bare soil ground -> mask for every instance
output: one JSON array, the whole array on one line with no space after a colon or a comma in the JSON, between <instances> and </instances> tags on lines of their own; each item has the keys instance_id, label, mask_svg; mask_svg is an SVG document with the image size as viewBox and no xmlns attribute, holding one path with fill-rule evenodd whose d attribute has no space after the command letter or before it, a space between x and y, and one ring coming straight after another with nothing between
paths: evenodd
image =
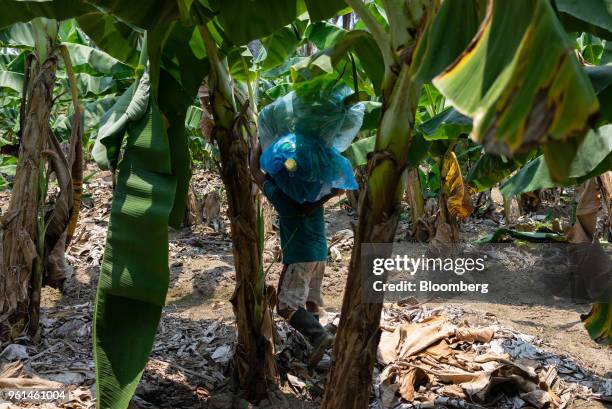
<instances>
[{"instance_id":1,"label":"bare soil ground","mask_svg":"<svg viewBox=\"0 0 612 409\"><path fill-rule=\"evenodd\" d=\"M248 407L231 400L223 391L227 389L227 370L234 333L232 308L229 300L235 284L228 221L221 215L222 227L215 229L207 223L170 233L171 282L157 339L134 401L134 407L187 409L199 408ZM63 404L50 403L40 406L4 403L0 400L0 408L31 407L54 408L92 408L95 404L94 368L91 351L91 321L96 283L103 251L112 193L110 174L98 171L85 186L84 208L68 259L75 271L67 283L64 293L46 288L43 295L42 322L43 331L39 340L20 339L17 344L24 345L23 351L13 348L18 358L4 352L0 357L0 369L10 361L21 361L25 373L65 383L72 391L72 400ZM612 351L592 342L580 321L580 314L588 311L588 305L567 304L561 307L541 307L535 298L532 304L516 305L500 303L484 303L454 304L432 301L426 307L458 308L461 312L459 320L475 326L498 324L534 338L539 348L572 360L588 377L612 384ZM327 227L331 245L338 244L326 271L322 290L330 320L340 311L352 243L349 231L357 219L343 199L329 204L326 208ZM285 382L277 397L262 403L259 407L318 408L320 396L316 387L306 391ZM468 220L462 227L462 237L470 241L503 226L503 215L497 210ZM267 282L275 284L281 269L278 257L278 240L273 233L266 243L265 262L272 265L267 276ZM198 172L194 178L195 191L202 195L215 191L222 193L220 181L210 173ZM570 407L583 408L611 407L600 401L577 397ZM397 240L406 240L409 225L403 218L397 233ZM0 191L0 210L7 210L9 193ZM559 209L545 207L536 212L542 214ZM567 212L560 211L560 219L567 218ZM6 345L0 345L0 351L5 350Z\"/></svg>"}]
</instances>

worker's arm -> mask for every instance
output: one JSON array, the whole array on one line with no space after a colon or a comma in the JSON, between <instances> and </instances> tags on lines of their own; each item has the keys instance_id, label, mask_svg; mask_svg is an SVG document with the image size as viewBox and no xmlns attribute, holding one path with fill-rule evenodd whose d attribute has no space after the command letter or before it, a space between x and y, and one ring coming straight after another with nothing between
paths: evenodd
<instances>
[{"instance_id":1,"label":"worker's arm","mask_svg":"<svg viewBox=\"0 0 612 409\"><path fill-rule=\"evenodd\" d=\"M299 205L301 212L308 214L322 206L333 197L338 196L344 193L346 191L339 189L333 189L329 194L324 196L316 202L305 202Z\"/></svg>"},{"instance_id":2,"label":"worker's arm","mask_svg":"<svg viewBox=\"0 0 612 409\"><path fill-rule=\"evenodd\" d=\"M260 157L262 153L261 145L258 143L256 147L252 151L250 159L250 169L252 177L256 184L261 188L267 179L267 175L261 170L260 165Z\"/></svg>"}]
</instances>

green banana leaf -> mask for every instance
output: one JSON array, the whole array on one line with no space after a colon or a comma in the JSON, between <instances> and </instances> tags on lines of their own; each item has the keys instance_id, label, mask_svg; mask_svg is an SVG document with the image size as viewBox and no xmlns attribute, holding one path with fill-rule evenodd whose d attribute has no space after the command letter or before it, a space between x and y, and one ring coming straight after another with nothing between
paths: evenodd
<instances>
[{"instance_id":1,"label":"green banana leaf","mask_svg":"<svg viewBox=\"0 0 612 409\"><path fill-rule=\"evenodd\" d=\"M27 22L37 17L44 17L59 20L63 20L92 11L95 11L95 7L81 0L55 0L51 1L29 0L2 0L2 13L0 13L0 29L4 28L19 22Z\"/></svg>"},{"instance_id":2,"label":"green banana leaf","mask_svg":"<svg viewBox=\"0 0 612 409\"><path fill-rule=\"evenodd\" d=\"M366 165L368 161L368 154L374 151L376 140L376 136L371 136L359 140L351 144L343 154L351 163L354 168Z\"/></svg>"},{"instance_id":3,"label":"green banana leaf","mask_svg":"<svg viewBox=\"0 0 612 409\"><path fill-rule=\"evenodd\" d=\"M164 68L161 72L159 87L159 104L169 124L168 130L172 168L172 173L177 179L177 187L172 210L169 221L170 226L178 228L182 225L184 217L191 170L191 165L188 136L184 126L188 109L195 99L199 88L210 67L207 58L198 56L193 50L194 33L197 29L176 24L168 37L163 54ZM192 39L191 44L188 39Z\"/></svg>"},{"instance_id":4,"label":"green banana leaf","mask_svg":"<svg viewBox=\"0 0 612 409\"><path fill-rule=\"evenodd\" d=\"M127 408L148 359L165 300L169 281L168 254L168 219L173 205L177 181L171 174L169 143L159 108L154 101L150 101L147 111L140 120L129 124L127 142L123 158L119 166L117 182L114 194L106 246L98 286L93 328L94 354L96 369L98 408L123 409Z\"/></svg>"},{"instance_id":5,"label":"green banana leaf","mask_svg":"<svg viewBox=\"0 0 612 409\"><path fill-rule=\"evenodd\" d=\"M78 16L77 20L79 26L93 41L99 48L118 60L130 66L135 67L138 63L140 53L139 42L141 34L139 31L118 20L114 16L97 11Z\"/></svg>"},{"instance_id":6,"label":"green banana leaf","mask_svg":"<svg viewBox=\"0 0 612 409\"><path fill-rule=\"evenodd\" d=\"M275 0L273 8L267 0L239 0L229 1L219 0L211 2L213 10L218 13L217 18L221 27L227 28L225 33L232 43L238 45L246 44L252 40L265 37L277 30L278 28L289 24L297 18L297 5L295 0Z\"/></svg>"},{"instance_id":7,"label":"green banana leaf","mask_svg":"<svg viewBox=\"0 0 612 409\"><path fill-rule=\"evenodd\" d=\"M601 107L598 120L598 124L601 125L608 123L612 121L612 66L608 65L602 65L604 66L585 67L585 70L590 79L599 101Z\"/></svg>"},{"instance_id":8,"label":"green banana leaf","mask_svg":"<svg viewBox=\"0 0 612 409\"><path fill-rule=\"evenodd\" d=\"M118 164L120 151L126 129L129 123L140 120L145 113L149 104L150 83L148 74L144 74L138 83L132 84L117 100L113 106L101 119L97 137L92 152L93 158L101 169L114 170Z\"/></svg>"},{"instance_id":9,"label":"green banana leaf","mask_svg":"<svg viewBox=\"0 0 612 409\"><path fill-rule=\"evenodd\" d=\"M7 88L12 90L20 94L21 94L23 87L23 82L24 78L23 74L15 72L7 71L0 71L0 88Z\"/></svg>"},{"instance_id":10,"label":"green banana leaf","mask_svg":"<svg viewBox=\"0 0 612 409\"><path fill-rule=\"evenodd\" d=\"M576 139L585 134L599 109L598 101L587 77L574 56L566 51L571 48L566 34L548 0L492 0L479 30L467 50L446 70L433 79L433 83L459 112L474 119L473 138L485 144L487 151L508 156L520 151L525 151L536 144L543 145L544 152L547 157L560 156L571 160L575 153ZM557 180L564 180L569 176L562 160L547 162L552 176Z\"/></svg>"},{"instance_id":11,"label":"green banana leaf","mask_svg":"<svg viewBox=\"0 0 612 409\"><path fill-rule=\"evenodd\" d=\"M382 60L382 55L371 34L364 30L357 30L347 31L337 27L335 28L326 23L314 24L306 34L311 41L315 41L322 46L330 43L330 46L299 62L291 68L293 81L299 81L301 76L303 80L310 80L317 76L335 72L341 64L345 65L354 54L356 62L363 71L364 75L372 84L374 93L379 94L384 74L384 66Z\"/></svg>"},{"instance_id":12,"label":"green banana leaf","mask_svg":"<svg viewBox=\"0 0 612 409\"><path fill-rule=\"evenodd\" d=\"M462 135L468 135L472 129L472 119L464 115L463 115L453 108L449 108L420 125L420 129L426 140L439 140L456 139Z\"/></svg>"},{"instance_id":13,"label":"green banana leaf","mask_svg":"<svg viewBox=\"0 0 612 409\"><path fill-rule=\"evenodd\" d=\"M516 170L530 161L534 159L538 152L536 149L526 154L520 154L516 155L512 158L506 158L501 156L488 153L484 153L476 162L467 175L466 180L470 185L475 187L480 192L484 191L492 187L512 174Z\"/></svg>"},{"instance_id":14,"label":"green banana leaf","mask_svg":"<svg viewBox=\"0 0 612 409\"><path fill-rule=\"evenodd\" d=\"M100 49L81 44L65 42L61 44L66 46L68 50L73 68L76 73L86 73L92 75L108 75L117 78L127 78L134 75L134 69L126 64L113 57Z\"/></svg>"},{"instance_id":15,"label":"green banana leaf","mask_svg":"<svg viewBox=\"0 0 612 409\"><path fill-rule=\"evenodd\" d=\"M371 136L359 140L351 144L343 154L351 163L352 167L357 167L366 165L368 161L368 155L375 150L376 136ZM416 132L412 141L411 148L408 154L407 163L407 167L415 167L426 158L430 148L431 143L424 138L422 134Z\"/></svg>"},{"instance_id":16,"label":"green banana leaf","mask_svg":"<svg viewBox=\"0 0 612 409\"><path fill-rule=\"evenodd\" d=\"M80 98L85 99L91 97L103 96L120 92L122 87L120 82L112 77L94 76L83 73L75 74L75 79ZM68 76L61 72L57 74L58 81L58 85L68 91L70 87ZM65 97L66 101L69 99Z\"/></svg>"},{"instance_id":17,"label":"green banana leaf","mask_svg":"<svg viewBox=\"0 0 612 409\"><path fill-rule=\"evenodd\" d=\"M177 1L156 0L132 0L128 1L122 0L89 0L87 1L95 5L98 10L91 11L103 11L116 17L120 20L131 25L144 29L154 29L158 27L162 24L171 21L175 21L179 19L179 10ZM79 13L73 13L72 16L81 16L86 13L81 12Z\"/></svg>"},{"instance_id":18,"label":"green banana leaf","mask_svg":"<svg viewBox=\"0 0 612 409\"><path fill-rule=\"evenodd\" d=\"M479 2L471 0L455 0L443 2L431 26L425 33L425 37L420 41L419 46L415 53L414 59L418 68L414 76L425 82L429 82L443 71L463 52L477 32L480 23L484 16L484 7L487 2Z\"/></svg>"},{"instance_id":19,"label":"green banana leaf","mask_svg":"<svg viewBox=\"0 0 612 409\"><path fill-rule=\"evenodd\" d=\"M261 70L266 71L278 67L285 63L290 56L294 54L298 46L302 43L303 39L302 35L294 24L290 26L283 27L267 37L262 39L261 42L265 55L257 61L262 63Z\"/></svg>"},{"instance_id":20,"label":"green banana leaf","mask_svg":"<svg viewBox=\"0 0 612 409\"><path fill-rule=\"evenodd\" d=\"M567 240L563 236L556 233L538 232L525 232L504 228L500 228L492 234L488 235L481 239L475 241L474 244L498 243L504 237L510 237L519 241L534 242L563 242Z\"/></svg>"},{"instance_id":21,"label":"green banana leaf","mask_svg":"<svg viewBox=\"0 0 612 409\"><path fill-rule=\"evenodd\" d=\"M612 125L607 125L595 130L590 131L577 149L577 154L568 167L569 178L563 185L555 181L551 176L544 156L540 156L528 163L513 176L502 184L500 188L503 195L507 197L530 191L558 186L569 186L581 183L586 180L612 169Z\"/></svg>"},{"instance_id":22,"label":"green banana leaf","mask_svg":"<svg viewBox=\"0 0 612 409\"><path fill-rule=\"evenodd\" d=\"M612 344L612 304L608 303L595 303L589 313L582 317L582 319L592 339L599 343L608 346Z\"/></svg>"},{"instance_id":23,"label":"green banana leaf","mask_svg":"<svg viewBox=\"0 0 612 409\"><path fill-rule=\"evenodd\" d=\"M306 6L308 11L309 17L311 21L317 21L326 20L337 15L340 11L345 10L347 6L344 0L305 0Z\"/></svg>"},{"instance_id":24,"label":"green banana leaf","mask_svg":"<svg viewBox=\"0 0 612 409\"><path fill-rule=\"evenodd\" d=\"M84 141L93 141L91 135L97 133L97 129L104 114L110 110L115 103L117 98L115 95L94 98L84 104L81 123L83 128ZM70 138L73 120L73 115L68 115L60 114L52 121L52 128L55 135L60 141L66 141Z\"/></svg>"},{"instance_id":25,"label":"green banana leaf","mask_svg":"<svg viewBox=\"0 0 612 409\"><path fill-rule=\"evenodd\" d=\"M168 224L179 227L183 220L190 170L190 162L185 124L187 112L208 69L207 61L196 56L190 44L194 37L194 28L174 24L162 27L147 40L152 69L160 69L150 84L145 73L137 88L134 84L117 102L104 118L94 150L94 157L102 166L116 167L124 133L128 134L122 160L118 164L119 175L113 203L109 233L97 297L94 343L100 408L126 409L145 367L159 321L168 285ZM147 252L155 252L154 257L148 257ZM136 329L133 321L139 321ZM143 108L147 112L141 117Z\"/></svg>"},{"instance_id":26,"label":"green banana leaf","mask_svg":"<svg viewBox=\"0 0 612 409\"><path fill-rule=\"evenodd\" d=\"M612 1L608 0L555 0L555 4L564 25L570 31L579 31L589 32L608 40L612 40Z\"/></svg>"},{"instance_id":27,"label":"green banana leaf","mask_svg":"<svg viewBox=\"0 0 612 409\"><path fill-rule=\"evenodd\" d=\"M35 40L32 29L31 23L27 22L28 23L17 23L0 31L0 45L7 47L26 47L33 48Z\"/></svg>"}]
</instances>

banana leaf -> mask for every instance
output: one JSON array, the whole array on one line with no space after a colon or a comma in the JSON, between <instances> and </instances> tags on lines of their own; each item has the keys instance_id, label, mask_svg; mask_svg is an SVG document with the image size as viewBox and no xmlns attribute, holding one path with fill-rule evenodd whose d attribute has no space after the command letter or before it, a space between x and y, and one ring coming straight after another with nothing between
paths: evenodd
<instances>
[{"instance_id":1,"label":"banana leaf","mask_svg":"<svg viewBox=\"0 0 612 409\"><path fill-rule=\"evenodd\" d=\"M357 167L366 165L368 161L368 155L375 150L376 136L370 136L352 143L346 151L342 153L350 161L352 166L356 168ZM411 148L408 154L407 161L407 167L417 167L426 157L432 144L424 138L422 134L416 133L413 137Z\"/></svg>"},{"instance_id":2,"label":"banana leaf","mask_svg":"<svg viewBox=\"0 0 612 409\"><path fill-rule=\"evenodd\" d=\"M513 176L502 184L500 188L503 195L507 197L530 191L557 186L569 186L581 183L593 177L612 169L612 125L607 125L595 130L590 131L577 149L577 154L568 167L569 179L563 184L556 181L551 177L545 156L540 156L529 162Z\"/></svg>"},{"instance_id":3,"label":"banana leaf","mask_svg":"<svg viewBox=\"0 0 612 409\"><path fill-rule=\"evenodd\" d=\"M536 149L528 153L516 155L512 158L508 158L501 156L488 153L484 153L476 162L467 175L466 180L469 184L473 186L480 192L487 190L506 178L519 168L535 158L538 152Z\"/></svg>"},{"instance_id":4,"label":"banana leaf","mask_svg":"<svg viewBox=\"0 0 612 409\"><path fill-rule=\"evenodd\" d=\"M326 20L331 18L338 14L338 12L347 8L347 6L344 0L305 0L306 5L308 12L310 20L315 21Z\"/></svg>"},{"instance_id":5,"label":"banana leaf","mask_svg":"<svg viewBox=\"0 0 612 409\"><path fill-rule=\"evenodd\" d=\"M137 30L118 20L113 16L109 14L96 11L79 16L77 19L79 26L93 41L99 48L118 60L130 66L135 67L138 63L140 51L139 44L141 33Z\"/></svg>"},{"instance_id":6,"label":"banana leaf","mask_svg":"<svg viewBox=\"0 0 612 409\"><path fill-rule=\"evenodd\" d=\"M20 94L21 94L23 87L23 82L24 78L23 74L15 72L7 71L0 71L0 88L7 88L12 90Z\"/></svg>"},{"instance_id":7,"label":"banana leaf","mask_svg":"<svg viewBox=\"0 0 612 409\"><path fill-rule=\"evenodd\" d=\"M582 317L582 319L592 339L593 339L597 342L608 346L612 344L612 304L608 303L599 303L594 304L590 312Z\"/></svg>"},{"instance_id":8,"label":"banana leaf","mask_svg":"<svg viewBox=\"0 0 612 409\"><path fill-rule=\"evenodd\" d=\"M492 234L486 236L474 242L475 244L498 243L502 238L507 237L521 241L532 242L563 242L567 240L563 236L556 233L540 232L525 232L504 228L500 228Z\"/></svg>"},{"instance_id":9,"label":"banana leaf","mask_svg":"<svg viewBox=\"0 0 612 409\"><path fill-rule=\"evenodd\" d=\"M464 115L463 115L453 108L449 108L420 125L420 129L426 140L441 140L456 139L462 135L468 135L472 129L472 119Z\"/></svg>"},{"instance_id":10,"label":"banana leaf","mask_svg":"<svg viewBox=\"0 0 612 409\"><path fill-rule=\"evenodd\" d=\"M168 224L179 227L183 218L190 174L190 161L185 124L187 112L208 69L207 61L195 56L190 44L195 28L176 24L163 27L148 38L148 47L152 70L160 69L150 84L146 73L138 85L134 84L117 102L102 121L99 138L94 148L94 157L99 164L112 168L118 166L118 178L111 213L111 219L97 298L94 340L99 405L104 408L123 409L127 407L146 364L165 301L169 278L168 259ZM118 155L125 131L128 135L122 160L118 163ZM164 42L157 40L163 36Z\"/></svg>"},{"instance_id":11,"label":"banana leaf","mask_svg":"<svg viewBox=\"0 0 612 409\"><path fill-rule=\"evenodd\" d=\"M100 168L114 170L118 164L120 151L123 141L123 137L129 123L134 121L138 121L145 113L149 103L150 84L148 74L145 74L139 81L132 84L117 100L113 106L101 119L97 137L92 152L92 156Z\"/></svg>"},{"instance_id":12,"label":"banana leaf","mask_svg":"<svg viewBox=\"0 0 612 409\"><path fill-rule=\"evenodd\" d=\"M154 339L169 283L168 253L168 220L173 204L177 181L171 174L169 144L168 138L159 109L154 101L150 101L146 114L137 122L129 124L126 150L118 170L118 177L114 194L106 246L98 286L93 326L94 358L96 363L97 393L98 404L100 408L119 409L127 408L147 361Z\"/></svg>"},{"instance_id":13,"label":"banana leaf","mask_svg":"<svg viewBox=\"0 0 612 409\"><path fill-rule=\"evenodd\" d=\"M44 17L58 20L62 20L97 10L92 5L80 0L55 0L51 1L29 0L2 0L2 13L0 13L0 29L11 25L18 22L27 22L37 17Z\"/></svg>"},{"instance_id":14,"label":"banana leaf","mask_svg":"<svg viewBox=\"0 0 612 409\"><path fill-rule=\"evenodd\" d=\"M571 48L565 31L559 22L553 9L547 0L489 0L487 13L478 32L467 49L450 67L433 79L433 83L459 112L474 119L472 138L484 144L488 152L510 156L516 152L525 151L536 145L543 145L546 157L561 156L571 160L575 154L576 140L585 134L600 108L592 87L576 58L566 51ZM547 162L554 180L563 180L568 177L567 168L560 160Z\"/></svg>"},{"instance_id":15,"label":"banana leaf","mask_svg":"<svg viewBox=\"0 0 612 409\"><path fill-rule=\"evenodd\" d=\"M235 0L231 1L218 0L211 1L212 9L218 13L217 19L222 27L226 28L225 33L232 43L238 45L246 44L252 40L265 37L272 33L279 28L289 24L297 18L297 5L295 0L276 0L273 7L270 7L270 3L265 0Z\"/></svg>"},{"instance_id":16,"label":"banana leaf","mask_svg":"<svg viewBox=\"0 0 612 409\"><path fill-rule=\"evenodd\" d=\"M86 73L92 75L107 75L116 78L126 78L135 74L133 68L110 55L100 49L80 44L66 42L63 43L68 49L73 68L76 73Z\"/></svg>"},{"instance_id":17,"label":"banana leaf","mask_svg":"<svg viewBox=\"0 0 612 409\"><path fill-rule=\"evenodd\" d=\"M582 31L592 33L604 39L612 40L612 1L608 0L555 0L555 4L558 12L565 27L570 31Z\"/></svg>"},{"instance_id":18,"label":"banana leaf","mask_svg":"<svg viewBox=\"0 0 612 409\"><path fill-rule=\"evenodd\" d=\"M608 123L612 121L612 66L608 65L604 65L600 66L588 66L584 68L591 81L591 82L596 93L601 107L598 119L598 124L601 125Z\"/></svg>"}]
</instances>

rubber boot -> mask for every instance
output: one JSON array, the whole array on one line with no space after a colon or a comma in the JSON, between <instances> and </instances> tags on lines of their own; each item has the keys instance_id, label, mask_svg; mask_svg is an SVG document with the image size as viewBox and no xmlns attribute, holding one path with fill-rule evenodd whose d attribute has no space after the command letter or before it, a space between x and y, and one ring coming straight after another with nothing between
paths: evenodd
<instances>
[{"instance_id":1,"label":"rubber boot","mask_svg":"<svg viewBox=\"0 0 612 409\"><path fill-rule=\"evenodd\" d=\"M316 318L309 312L303 308L300 308L290 317L289 324L307 338L313 348L311 355L308 362L309 366L316 366L322 358L327 348L333 344L334 340L334 336L330 334L324 329Z\"/></svg>"}]
</instances>

